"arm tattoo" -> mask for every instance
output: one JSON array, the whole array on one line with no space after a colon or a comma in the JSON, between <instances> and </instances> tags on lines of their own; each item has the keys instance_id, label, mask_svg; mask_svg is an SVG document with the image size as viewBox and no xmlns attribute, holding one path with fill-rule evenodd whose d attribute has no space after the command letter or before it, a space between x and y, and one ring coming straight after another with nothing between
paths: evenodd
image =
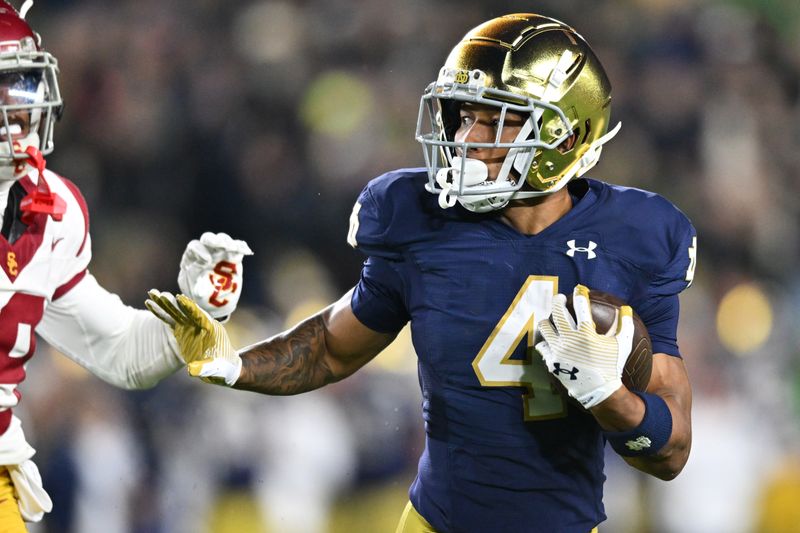
<instances>
[{"instance_id":1,"label":"arm tattoo","mask_svg":"<svg viewBox=\"0 0 800 533\"><path fill-rule=\"evenodd\" d=\"M326 353L325 336L325 326L322 316L316 315L299 324L291 330L253 346L242 354L243 366L241 375L235 386L237 388L272 395L289 395L301 393L319 388L338 379L333 372L324 357Z\"/></svg>"}]
</instances>

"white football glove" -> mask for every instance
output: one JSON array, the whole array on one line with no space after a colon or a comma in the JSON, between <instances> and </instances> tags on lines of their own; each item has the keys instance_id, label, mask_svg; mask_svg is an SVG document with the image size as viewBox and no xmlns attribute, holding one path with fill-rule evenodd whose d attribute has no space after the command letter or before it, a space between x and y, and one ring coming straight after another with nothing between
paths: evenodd
<instances>
[{"instance_id":1,"label":"white football glove","mask_svg":"<svg viewBox=\"0 0 800 533\"><path fill-rule=\"evenodd\" d=\"M621 378L623 369L632 349L633 329L632 309L628 306L621 306L615 326L605 334L597 333L591 313L588 288L578 284L573 291L573 305L577 322L573 319L566 306L566 297L561 293L554 297L551 318L540 321L538 326L544 340L536 344L535 348L542 356L550 372L554 374L566 388L569 395L578 400L584 408L588 409L602 402L622 386Z\"/></svg>"},{"instance_id":2,"label":"white football glove","mask_svg":"<svg viewBox=\"0 0 800 533\"><path fill-rule=\"evenodd\" d=\"M29 459L17 465L10 465L6 467L11 478L21 516L25 522L40 522L45 513L51 512L53 506L51 498L44 489L42 479L37 465Z\"/></svg>"},{"instance_id":3,"label":"white football glove","mask_svg":"<svg viewBox=\"0 0 800 533\"><path fill-rule=\"evenodd\" d=\"M236 308L241 294L242 284L243 256L254 254L245 241L233 239L228 234L204 232L200 239L190 241L182 256L178 281L181 292L188 296L213 317L225 321Z\"/></svg>"},{"instance_id":4,"label":"white football glove","mask_svg":"<svg viewBox=\"0 0 800 533\"><path fill-rule=\"evenodd\" d=\"M176 297L169 293L151 289L148 293L149 299L145 301L146 307L156 316L171 327L190 375L215 384L231 386L237 381L241 373L242 363L237 351L233 348L226 331L220 322L211 317L187 296L180 294Z\"/></svg>"}]
</instances>

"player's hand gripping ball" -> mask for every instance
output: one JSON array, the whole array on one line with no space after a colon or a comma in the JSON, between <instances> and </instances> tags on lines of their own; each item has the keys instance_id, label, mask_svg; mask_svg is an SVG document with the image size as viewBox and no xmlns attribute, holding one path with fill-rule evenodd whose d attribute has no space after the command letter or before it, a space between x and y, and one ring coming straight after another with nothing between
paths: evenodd
<instances>
[{"instance_id":1,"label":"player's hand gripping ball","mask_svg":"<svg viewBox=\"0 0 800 533\"><path fill-rule=\"evenodd\" d=\"M539 323L538 331L541 335L536 345L549 370L573 398L579 401L584 408L591 408L604 400L623 385L633 390L644 390L648 385L652 364L652 351L649 337L644 325L632 309L613 296L578 285L571 296L557 295L554 300L551 317Z\"/></svg>"},{"instance_id":2,"label":"player's hand gripping ball","mask_svg":"<svg viewBox=\"0 0 800 533\"><path fill-rule=\"evenodd\" d=\"M647 389L651 376L653 355L651 340L646 327L636 312L632 309L632 316L634 329L631 352L624 366L621 378L623 383L628 389L643 392ZM606 334L615 330L619 316L619 309L626 304L623 300L613 295L597 290L589 290L589 297L592 317L597 332ZM567 308L574 318L575 314L572 295L567 295Z\"/></svg>"}]
</instances>

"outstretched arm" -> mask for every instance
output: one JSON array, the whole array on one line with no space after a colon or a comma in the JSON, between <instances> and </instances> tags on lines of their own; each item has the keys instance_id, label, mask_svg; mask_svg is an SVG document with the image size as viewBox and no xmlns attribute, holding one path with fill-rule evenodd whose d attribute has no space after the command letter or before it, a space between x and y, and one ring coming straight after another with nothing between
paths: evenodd
<instances>
[{"instance_id":1,"label":"outstretched arm","mask_svg":"<svg viewBox=\"0 0 800 533\"><path fill-rule=\"evenodd\" d=\"M182 356L187 361L189 373L206 381L270 395L291 395L316 389L350 375L369 361L391 342L396 335L376 332L363 325L354 315L350 306L351 290L335 303L285 332L236 352L223 326L200 309L194 301L184 295L174 296L151 289L146 305L155 315L171 326Z\"/></svg>"},{"instance_id":2,"label":"outstretched arm","mask_svg":"<svg viewBox=\"0 0 800 533\"><path fill-rule=\"evenodd\" d=\"M102 288L93 276L87 273L84 278L65 294L52 302L46 307L44 315L36 330L48 343L101 379L115 386L128 389L140 389L152 387L159 381L184 365L179 356L178 347L168 328L149 313L125 305L118 296Z\"/></svg>"},{"instance_id":3,"label":"outstretched arm","mask_svg":"<svg viewBox=\"0 0 800 533\"><path fill-rule=\"evenodd\" d=\"M141 389L151 387L184 365L178 346L168 328L148 312L125 305L118 296L104 289L88 271L84 271L80 280L49 303L36 330L41 336L65 355L108 383L125 389ZM241 293L242 258L252 253L244 241L234 239L223 233L216 234L205 232L200 239L191 241L183 254L179 276L179 284L191 290L199 305L215 316L226 317L235 309Z\"/></svg>"},{"instance_id":4,"label":"outstretched arm","mask_svg":"<svg viewBox=\"0 0 800 533\"><path fill-rule=\"evenodd\" d=\"M316 389L349 376L368 362L390 344L396 335L376 332L363 325L354 315L350 306L351 290L336 302L325 309L301 322L291 329L268 339L240 350L242 369L234 388L274 395L291 395Z\"/></svg>"}]
</instances>

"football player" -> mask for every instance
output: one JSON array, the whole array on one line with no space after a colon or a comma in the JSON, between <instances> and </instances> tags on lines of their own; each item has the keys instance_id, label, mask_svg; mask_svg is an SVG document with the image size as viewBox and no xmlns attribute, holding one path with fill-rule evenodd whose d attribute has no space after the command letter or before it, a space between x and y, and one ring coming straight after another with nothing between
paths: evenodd
<instances>
[{"instance_id":1,"label":"football player","mask_svg":"<svg viewBox=\"0 0 800 533\"><path fill-rule=\"evenodd\" d=\"M338 301L288 331L236 352L222 328L187 298L152 291L147 306L172 326L192 375L214 383L273 395L305 392L345 378L370 361L410 322L422 389L426 444L397 532L590 532L605 519L602 499L604 446L607 442L634 467L666 481L677 476L687 461L690 445L690 386L676 339L679 293L692 282L697 242L693 225L675 206L654 193L613 185L585 177L620 126L609 129L611 88L601 63L583 38L570 25L535 14L511 14L479 24L457 44L422 97L416 139L423 144L426 168L396 170L371 180L359 197L352 212L348 242L367 256L358 284ZM588 287L614 294L634 307L650 331L654 353L652 377L646 392L632 392L621 383L621 371L631 350L631 307L623 306L610 334L597 334L592 321ZM565 293L573 293L575 317L567 310Z\"/></svg>"},{"instance_id":2,"label":"football player","mask_svg":"<svg viewBox=\"0 0 800 533\"><path fill-rule=\"evenodd\" d=\"M125 306L119 297L102 288L88 270L91 252L87 206L76 185L45 168L44 156L53 150L53 128L62 106L58 84L56 59L42 48L39 37L9 3L0 0L0 229L0 406L0 531L14 533L26 531L23 521L38 521L52 506L32 458L34 450L26 440L19 419L11 413L22 397L17 387L26 377L26 364L34 353L36 334L94 374L115 386L132 389L150 387L185 364L169 329L149 312ZM247 245L224 234L207 233L190 243L182 257L178 285L212 315L222 318L234 311L241 292L241 263L244 255L251 253Z\"/></svg>"}]
</instances>

